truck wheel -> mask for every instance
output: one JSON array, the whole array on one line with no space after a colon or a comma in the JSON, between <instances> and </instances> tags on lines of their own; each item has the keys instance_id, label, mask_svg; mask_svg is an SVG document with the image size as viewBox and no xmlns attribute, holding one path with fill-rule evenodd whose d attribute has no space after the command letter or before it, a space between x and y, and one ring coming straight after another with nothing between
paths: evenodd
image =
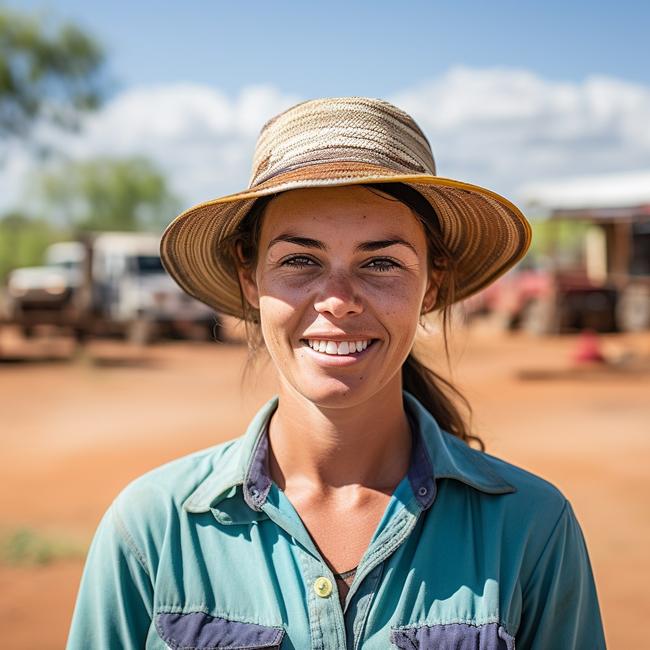
<instances>
[{"instance_id":1,"label":"truck wheel","mask_svg":"<svg viewBox=\"0 0 650 650\"><path fill-rule=\"evenodd\" d=\"M630 332L636 332L650 329L650 285L638 284L631 284L623 290L619 299L616 312L617 326L621 331Z\"/></svg>"},{"instance_id":2,"label":"truck wheel","mask_svg":"<svg viewBox=\"0 0 650 650\"><path fill-rule=\"evenodd\" d=\"M27 325L25 325L21 327L21 332L22 336L26 339L33 339L35 336L35 331L33 326Z\"/></svg>"},{"instance_id":3,"label":"truck wheel","mask_svg":"<svg viewBox=\"0 0 650 650\"><path fill-rule=\"evenodd\" d=\"M88 334L86 329L79 327L74 327L72 331L73 337L76 343L81 344L85 343L88 337L87 334Z\"/></svg>"}]
</instances>

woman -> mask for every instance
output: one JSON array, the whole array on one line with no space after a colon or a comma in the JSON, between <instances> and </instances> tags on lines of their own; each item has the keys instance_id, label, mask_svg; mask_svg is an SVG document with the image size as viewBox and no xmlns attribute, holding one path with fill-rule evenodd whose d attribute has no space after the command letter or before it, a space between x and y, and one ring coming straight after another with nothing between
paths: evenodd
<instances>
[{"instance_id":1,"label":"woman","mask_svg":"<svg viewBox=\"0 0 650 650\"><path fill-rule=\"evenodd\" d=\"M249 190L192 208L173 221L162 236L161 253L167 270L187 292L223 312L246 319L252 351L263 341L279 377L279 394L259 411L243 437L166 465L133 482L116 500L99 527L87 560L68 648L208 648L383 649L387 648L592 650L605 647L594 583L581 531L565 497L545 481L469 446L472 439L442 381L411 354L421 316L480 290L522 258L529 244L530 227L515 206L489 190L437 176L429 144L412 118L386 102L358 97L303 102L267 122L259 137Z\"/></svg>"}]
</instances>

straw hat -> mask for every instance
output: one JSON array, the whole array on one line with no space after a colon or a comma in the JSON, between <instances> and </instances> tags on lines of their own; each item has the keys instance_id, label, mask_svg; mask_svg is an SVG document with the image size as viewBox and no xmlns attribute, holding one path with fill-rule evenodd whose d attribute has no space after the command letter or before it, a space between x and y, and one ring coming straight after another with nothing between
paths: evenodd
<instances>
[{"instance_id":1,"label":"straw hat","mask_svg":"<svg viewBox=\"0 0 650 650\"><path fill-rule=\"evenodd\" d=\"M251 179L247 190L197 205L177 216L164 231L161 242L161 257L166 270L186 292L222 313L243 317L239 285L233 262L223 246L259 197L293 189L357 184L404 183L421 193L433 207L438 217L442 238L453 256L457 270L455 299L463 299L487 286L523 257L530 243L530 226L518 208L501 196L487 189L459 181L436 176L435 165L429 142L411 116L389 103L378 99L346 97L311 100L296 105L269 120L262 128L254 154Z\"/></svg>"}]
</instances>

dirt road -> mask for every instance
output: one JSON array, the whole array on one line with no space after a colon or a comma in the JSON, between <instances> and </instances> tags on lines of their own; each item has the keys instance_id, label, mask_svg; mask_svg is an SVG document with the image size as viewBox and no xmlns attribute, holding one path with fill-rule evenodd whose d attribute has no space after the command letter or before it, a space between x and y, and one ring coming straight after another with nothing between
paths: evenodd
<instances>
[{"instance_id":1,"label":"dirt road","mask_svg":"<svg viewBox=\"0 0 650 650\"><path fill-rule=\"evenodd\" d=\"M247 382L245 397L240 389L241 369L246 355L244 347L209 344L160 344L144 351L113 343L95 343L74 362L56 360L67 353L65 347L48 348L49 360L42 361L44 349L11 347L13 359L0 361L0 426L4 450L0 458L0 529L7 535L23 526L42 538L88 543L99 518L116 493L131 479L164 461L241 434L254 411L274 392L274 380L268 367L259 369L256 382ZM550 339L507 338L476 330L457 339L454 349L455 378L475 408L475 427L487 444L488 451L539 474L556 484L572 502L587 539L599 591L610 648L642 648L648 641L642 623L650 610L650 595L645 584L650 573L650 377L650 338L644 336L607 338L604 346L613 356L639 359L630 371L572 369L569 362L574 338ZM75 556L42 565L0 564L0 623L4 644L12 648L49 650L63 647L83 562Z\"/></svg>"}]
</instances>

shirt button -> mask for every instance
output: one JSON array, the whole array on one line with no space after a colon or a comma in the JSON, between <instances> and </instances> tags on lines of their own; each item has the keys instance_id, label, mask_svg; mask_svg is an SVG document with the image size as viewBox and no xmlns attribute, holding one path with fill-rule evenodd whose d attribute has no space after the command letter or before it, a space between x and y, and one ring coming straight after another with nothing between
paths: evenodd
<instances>
[{"instance_id":1,"label":"shirt button","mask_svg":"<svg viewBox=\"0 0 650 650\"><path fill-rule=\"evenodd\" d=\"M332 583L328 578L324 577L318 577L314 583L313 587L315 592L318 596L322 598L326 598L330 596L332 592Z\"/></svg>"}]
</instances>

